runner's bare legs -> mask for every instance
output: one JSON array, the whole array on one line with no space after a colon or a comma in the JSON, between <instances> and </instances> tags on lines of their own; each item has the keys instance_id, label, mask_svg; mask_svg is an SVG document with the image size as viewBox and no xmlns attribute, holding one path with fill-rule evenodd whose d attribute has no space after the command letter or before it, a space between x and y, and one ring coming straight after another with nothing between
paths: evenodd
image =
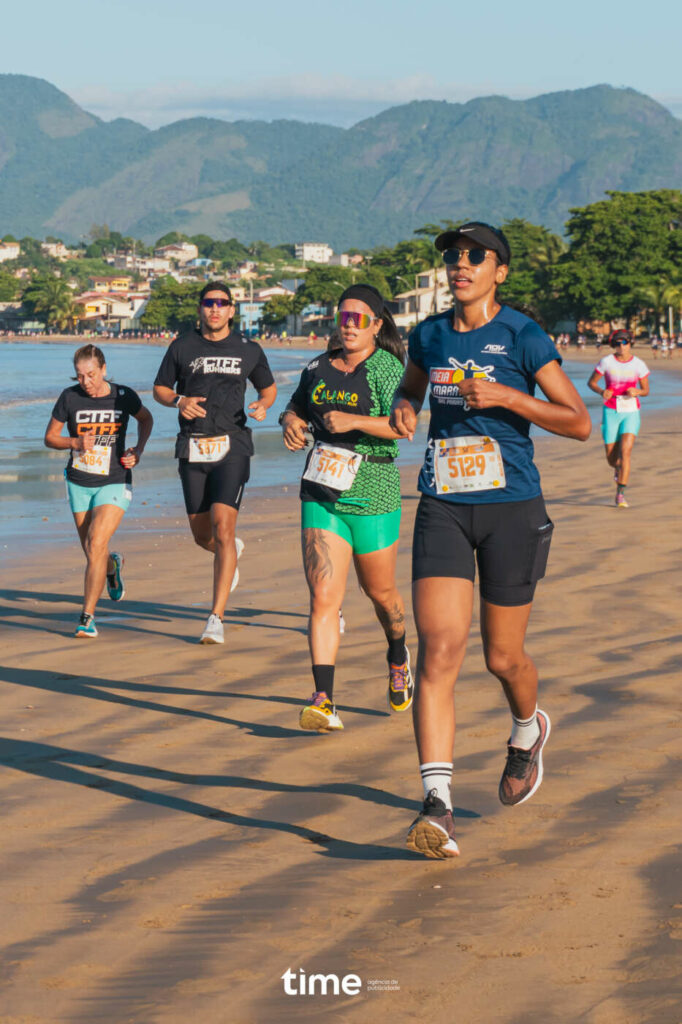
<instances>
[{"instance_id":1,"label":"runner's bare legs","mask_svg":"<svg viewBox=\"0 0 682 1024\"><path fill-rule=\"evenodd\" d=\"M213 600L211 613L222 619L229 595L237 563L237 555L235 543L235 535L238 512L237 508L221 503L214 503L209 511L195 514L189 514L188 519L195 542L200 546L214 555Z\"/></svg>"},{"instance_id":2,"label":"runner's bare legs","mask_svg":"<svg viewBox=\"0 0 682 1024\"><path fill-rule=\"evenodd\" d=\"M73 513L80 541L87 560L84 584L84 592L83 613L94 616L96 606L104 588L107 571L114 571L114 565L109 553L109 543L125 514L124 510L118 506L110 505L101 505L87 512Z\"/></svg>"}]
</instances>

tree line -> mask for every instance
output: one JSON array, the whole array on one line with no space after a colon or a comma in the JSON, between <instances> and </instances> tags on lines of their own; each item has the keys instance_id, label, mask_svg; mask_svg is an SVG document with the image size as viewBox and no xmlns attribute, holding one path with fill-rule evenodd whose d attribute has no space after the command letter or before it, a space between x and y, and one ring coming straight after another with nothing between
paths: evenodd
<instances>
[{"instance_id":1,"label":"tree line","mask_svg":"<svg viewBox=\"0 0 682 1024\"><path fill-rule=\"evenodd\" d=\"M502 225L513 253L510 272L500 294L502 300L528 312L550 328L562 320L624 321L630 327L640 325L652 331L664 328L669 307L678 319L682 312L682 191L668 189L635 193L608 191L604 200L571 210L564 239L541 226L515 217ZM448 221L419 228L412 239L362 252L363 264L347 267L309 264L295 296L275 296L265 304L263 322L272 327L310 304L333 306L346 286L360 280L373 284L388 298L412 289L417 275L442 265L442 258L433 245L436 234L455 225ZM194 241L201 255L213 260L218 272L232 269L248 258L258 265L262 284L277 284L283 267L293 259L293 245L271 246L263 241L245 245L234 239L222 242L203 235L187 237L173 231L157 241L155 247L177 241ZM20 296L29 311L49 315L51 303L65 318L69 296L40 263L39 243L22 239L22 256L28 248L38 274L24 288L8 271L0 268L0 302ZM178 329L195 320L196 298L202 283L180 283L169 277L155 281L142 321L152 327ZM92 238L83 255L88 260L101 260L107 253L131 247L142 254L144 245L105 229Z\"/></svg>"}]
</instances>

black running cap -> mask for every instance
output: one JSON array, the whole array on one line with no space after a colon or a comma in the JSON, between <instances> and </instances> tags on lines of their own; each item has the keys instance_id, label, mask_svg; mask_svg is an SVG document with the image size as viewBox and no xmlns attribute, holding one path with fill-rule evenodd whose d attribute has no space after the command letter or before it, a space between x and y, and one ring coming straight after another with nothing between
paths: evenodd
<instances>
[{"instance_id":1,"label":"black running cap","mask_svg":"<svg viewBox=\"0 0 682 1024\"><path fill-rule=\"evenodd\" d=\"M444 232L437 236L434 245L441 252L454 247L456 242L462 239L475 242L487 249L496 252L503 264L509 265L511 258L510 247L506 237L502 231L484 222L467 222L459 227Z\"/></svg>"}]
</instances>

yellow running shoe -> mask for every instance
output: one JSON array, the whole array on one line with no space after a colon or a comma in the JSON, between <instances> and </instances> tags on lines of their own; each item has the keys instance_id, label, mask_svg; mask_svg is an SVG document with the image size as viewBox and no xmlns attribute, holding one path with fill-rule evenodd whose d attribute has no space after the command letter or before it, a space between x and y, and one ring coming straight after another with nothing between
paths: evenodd
<instances>
[{"instance_id":1,"label":"yellow running shoe","mask_svg":"<svg viewBox=\"0 0 682 1024\"><path fill-rule=\"evenodd\" d=\"M407 711L413 703L414 685L411 670L409 649L406 648L406 662L402 665L395 665L389 661L389 674L388 697L389 708L394 711Z\"/></svg>"},{"instance_id":2,"label":"yellow running shoe","mask_svg":"<svg viewBox=\"0 0 682 1024\"><path fill-rule=\"evenodd\" d=\"M334 706L324 691L314 692L310 704L302 709L299 721L300 727L305 730L322 732L342 730L344 728L340 718Z\"/></svg>"}]
</instances>

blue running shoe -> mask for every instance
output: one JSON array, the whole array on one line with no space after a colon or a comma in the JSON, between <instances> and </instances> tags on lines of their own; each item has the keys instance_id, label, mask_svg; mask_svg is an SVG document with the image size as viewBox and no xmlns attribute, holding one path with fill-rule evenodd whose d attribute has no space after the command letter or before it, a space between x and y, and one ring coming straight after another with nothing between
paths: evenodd
<instances>
[{"instance_id":1,"label":"blue running shoe","mask_svg":"<svg viewBox=\"0 0 682 1024\"><path fill-rule=\"evenodd\" d=\"M90 614L82 613L74 635L76 637L96 637L98 633L95 623L94 617Z\"/></svg>"},{"instance_id":2,"label":"blue running shoe","mask_svg":"<svg viewBox=\"0 0 682 1024\"><path fill-rule=\"evenodd\" d=\"M116 602L121 600L125 595L125 589L121 573L124 562L123 557L117 553L112 553L111 558L114 564L114 571L106 576L108 594L111 600Z\"/></svg>"}]
</instances>

